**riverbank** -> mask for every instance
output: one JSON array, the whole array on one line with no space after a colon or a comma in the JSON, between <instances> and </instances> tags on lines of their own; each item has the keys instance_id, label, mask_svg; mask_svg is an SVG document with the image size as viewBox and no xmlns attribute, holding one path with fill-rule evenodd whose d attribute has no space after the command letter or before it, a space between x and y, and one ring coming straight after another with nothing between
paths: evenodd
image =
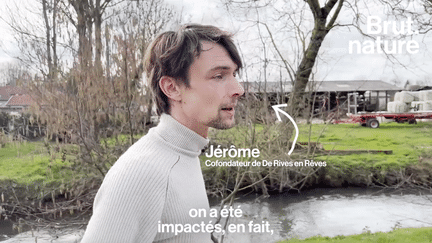
<instances>
[{"instance_id":1,"label":"riverbank","mask_svg":"<svg viewBox=\"0 0 432 243\"><path fill-rule=\"evenodd\" d=\"M237 174L244 175L241 187L256 183L252 188L265 194L278 193L287 190L303 190L308 188L357 186L362 187L390 187L415 186L427 188L432 187L432 123L423 123L415 125L407 124L389 123L383 125L378 129L372 129L353 124L329 124L299 125L299 135L296 147L291 155L286 155L292 144L288 142L294 131L287 129L285 130L278 125L266 127L259 125L251 127L238 126L226 131L215 131L212 136L214 145L229 149L233 144L238 148L258 148L260 152L260 158L248 159L223 157L219 158L202 156L202 166L207 185L217 193L221 186L218 182L222 181L232 189L236 183ZM249 166L238 167L222 163L231 161L250 162ZM218 162L221 166L212 166L212 162ZM252 165L255 160L262 163Z\"/></svg>"},{"instance_id":2,"label":"riverbank","mask_svg":"<svg viewBox=\"0 0 432 243\"><path fill-rule=\"evenodd\" d=\"M298 239L294 239L278 242L281 243L302 243L304 242L311 243L373 243L379 242L380 243L405 243L409 242L422 243L428 243L432 242L432 228L406 228L402 229L396 229L390 232L382 232L374 233L366 232L362 234L356 235L347 236L325 237L317 236L302 240Z\"/></svg>"},{"instance_id":3,"label":"riverbank","mask_svg":"<svg viewBox=\"0 0 432 243\"><path fill-rule=\"evenodd\" d=\"M206 166L205 160L228 160L232 158L207 158L204 154L201 158L204 178L209 195L220 196L233 189L236 183L237 175L244 175L241 185L257 192L267 195L280 193L290 190L300 191L320 187L345 187L349 186L366 187L417 187L432 188L432 123L422 123L418 125L390 123L383 124L377 129L372 129L353 124L325 125L326 124L299 125L300 132L297 145L291 155L287 155L290 145L289 141L292 137L293 131L280 124L269 126L255 125L248 127L240 125L230 130L211 132L211 144L229 147L234 144L237 148L258 148L261 152L259 157L253 160L264 161L324 161L326 165L276 166L250 166L246 167ZM102 178L96 174L76 174L68 161L74 158L46 142L40 141L19 143L13 142L0 149L0 190L3 210L1 216L10 216L12 208L17 213L15 205L22 205L26 213L30 214L28 206L45 216L42 212L46 209L52 213L51 217L57 217L65 213L73 214L85 210L90 210L93 199ZM67 145L63 148L72 151L77 148L72 145ZM67 200L77 196L81 197L70 204ZM391 151L391 153L382 153L378 151Z\"/></svg>"},{"instance_id":4,"label":"riverbank","mask_svg":"<svg viewBox=\"0 0 432 243\"><path fill-rule=\"evenodd\" d=\"M431 202L432 196L431 191L422 190L346 188L324 188L320 189L306 190L301 193L285 193L264 198L258 194L241 195L234 203L234 207L242 209L242 215L238 217L230 217L229 225L245 225L245 231L229 232L226 236L224 242L240 242L245 243L268 242L278 242L288 239L304 239L319 235L330 237L341 235L346 237L370 231L371 233L392 231L397 228L419 228L432 226L431 218L432 212ZM69 216L69 220L58 220L59 223L50 222L50 226L42 226L38 232L33 226L35 236L31 237L31 233L21 234L6 242L11 243L19 242L26 243L35 242L36 235L38 242L52 242L63 243L76 241L62 241L62 239L79 239L85 228L85 223L79 230L75 221L71 221ZM271 234L267 231L261 232L251 231L248 226L251 222L261 225L268 221ZM211 198L211 208L219 209L220 199ZM63 229L59 228L60 223L69 226Z\"/></svg>"}]
</instances>

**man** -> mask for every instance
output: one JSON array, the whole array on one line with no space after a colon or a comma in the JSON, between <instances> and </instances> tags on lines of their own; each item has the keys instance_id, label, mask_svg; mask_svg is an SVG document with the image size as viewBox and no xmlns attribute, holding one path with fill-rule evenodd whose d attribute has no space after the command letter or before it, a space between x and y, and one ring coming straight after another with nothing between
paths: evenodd
<instances>
[{"instance_id":1,"label":"man","mask_svg":"<svg viewBox=\"0 0 432 243\"><path fill-rule=\"evenodd\" d=\"M236 75L242 66L239 54L229 34L213 26L188 25L175 32L171 31L160 34L148 48L145 59L145 71L154 96L158 112L161 116L160 123L132 146L119 159L107 174L95 198L92 218L89 223L82 242L180 242L203 243L211 242L210 233L198 224L211 224L208 218L209 204L198 157L208 142L208 128L229 129L235 124L234 117L237 100L245 91L236 79ZM181 231L181 226L194 225L193 232L173 232L171 226ZM198 216L193 213L202 210L208 213Z\"/></svg>"}]
</instances>

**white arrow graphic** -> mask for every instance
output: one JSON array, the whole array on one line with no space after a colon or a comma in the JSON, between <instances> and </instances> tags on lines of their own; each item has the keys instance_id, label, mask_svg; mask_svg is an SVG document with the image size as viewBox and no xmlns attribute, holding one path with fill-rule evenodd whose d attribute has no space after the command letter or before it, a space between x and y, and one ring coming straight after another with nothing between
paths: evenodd
<instances>
[{"instance_id":1,"label":"white arrow graphic","mask_svg":"<svg viewBox=\"0 0 432 243\"><path fill-rule=\"evenodd\" d=\"M280 118L279 112L283 114L289 118L289 120L293 123L296 132L295 137L293 141L292 146L289 152L288 153L289 156L293 151L295 147L296 142L299 134L299 130L297 125L291 116L287 113L281 109L279 108L284 107L288 106L286 105L288 104L278 104L280 105L275 105L271 107L275 110L275 112L277 117L279 121L282 121L281 116Z\"/></svg>"}]
</instances>

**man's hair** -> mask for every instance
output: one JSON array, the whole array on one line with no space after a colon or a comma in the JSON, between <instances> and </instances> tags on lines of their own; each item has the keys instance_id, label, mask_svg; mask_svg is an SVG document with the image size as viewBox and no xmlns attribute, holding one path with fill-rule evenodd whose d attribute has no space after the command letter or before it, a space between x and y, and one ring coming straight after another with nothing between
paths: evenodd
<instances>
[{"instance_id":1,"label":"man's hair","mask_svg":"<svg viewBox=\"0 0 432 243\"><path fill-rule=\"evenodd\" d=\"M196 57L198 57L202 51L201 41L208 41L219 44L225 48L233 61L240 70L243 66L239 53L232 39L232 34L221 30L215 26L191 24L182 26L177 32L172 31L168 31L158 35L154 41L147 48L144 60L144 70L146 73L148 85L150 85L156 105L158 116L162 113L170 114L170 105L167 97L160 88L159 83L161 77L166 76L173 78L177 81L189 88L189 69Z\"/></svg>"}]
</instances>

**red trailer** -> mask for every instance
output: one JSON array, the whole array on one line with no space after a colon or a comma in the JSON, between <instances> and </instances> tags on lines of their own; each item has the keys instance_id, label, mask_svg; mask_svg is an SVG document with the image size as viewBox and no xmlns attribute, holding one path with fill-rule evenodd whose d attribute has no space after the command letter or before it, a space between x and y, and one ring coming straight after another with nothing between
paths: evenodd
<instances>
[{"instance_id":1,"label":"red trailer","mask_svg":"<svg viewBox=\"0 0 432 243\"><path fill-rule=\"evenodd\" d=\"M333 123L358 123L364 126L367 126L371 128L378 128L379 124L378 117L383 117L386 119L391 119L399 123L408 122L411 124L416 124L418 119L432 119L432 112L416 112L398 113L377 112L369 113L347 114L350 118L347 120L337 120Z\"/></svg>"}]
</instances>

